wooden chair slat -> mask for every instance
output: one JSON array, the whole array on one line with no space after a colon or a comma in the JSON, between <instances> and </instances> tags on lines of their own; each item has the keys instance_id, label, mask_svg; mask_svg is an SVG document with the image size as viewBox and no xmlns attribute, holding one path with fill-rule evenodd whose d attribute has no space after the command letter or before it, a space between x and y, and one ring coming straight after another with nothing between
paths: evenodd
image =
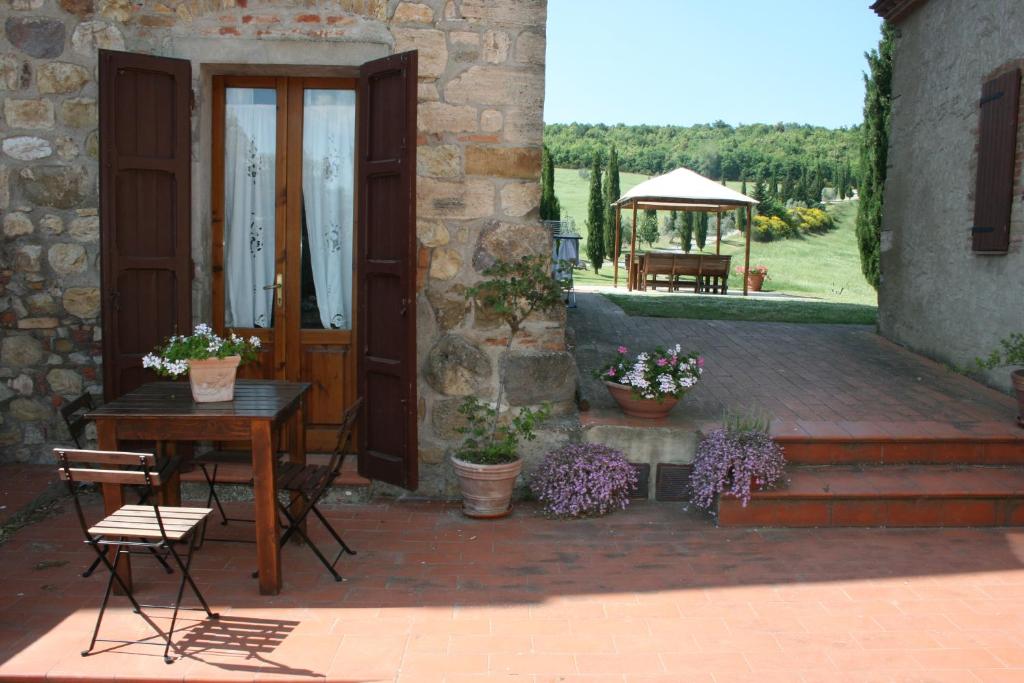
<instances>
[{"instance_id":1,"label":"wooden chair slat","mask_svg":"<svg viewBox=\"0 0 1024 683\"><path fill-rule=\"evenodd\" d=\"M144 459L147 465L152 466L157 462L155 456L150 453L111 451L103 451L80 449L68 449L56 448L53 453L59 458L61 453L70 462L100 464L125 465L140 465Z\"/></svg>"},{"instance_id":2,"label":"wooden chair slat","mask_svg":"<svg viewBox=\"0 0 1024 683\"><path fill-rule=\"evenodd\" d=\"M122 470L111 470L84 468L69 468L72 480L78 482L91 482L138 486L147 484L144 473L140 471ZM155 486L159 486L161 482L160 474L154 472L150 474L150 482ZM67 480L67 474L62 467L58 472L61 480Z\"/></svg>"}]
</instances>

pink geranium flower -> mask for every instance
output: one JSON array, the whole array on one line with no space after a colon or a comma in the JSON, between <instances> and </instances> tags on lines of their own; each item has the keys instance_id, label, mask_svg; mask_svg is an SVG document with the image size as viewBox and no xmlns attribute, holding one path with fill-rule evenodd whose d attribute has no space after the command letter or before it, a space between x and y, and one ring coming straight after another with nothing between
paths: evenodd
<instances>
[{"instance_id":1,"label":"pink geranium flower","mask_svg":"<svg viewBox=\"0 0 1024 683\"><path fill-rule=\"evenodd\" d=\"M656 362L658 366L665 367L669 362L667 359L663 358L659 358Z\"/></svg>"},{"instance_id":2,"label":"pink geranium flower","mask_svg":"<svg viewBox=\"0 0 1024 683\"><path fill-rule=\"evenodd\" d=\"M697 364L699 368L703 368L704 364L704 360L703 357L698 357L697 362Z\"/></svg>"},{"instance_id":3,"label":"pink geranium flower","mask_svg":"<svg viewBox=\"0 0 1024 683\"><path fill-rule=\"evenodd\" d=\"M610 368L608 371L608 376L615 376L616 374L615 368Z\"/></svg>"},{"instance_id":4,"label":"pink geranium flower","mask_svg":"<svg viewBox=\"0 0 1024 683\"><path fill-rule=\"evenodd\" d=\"M620 345L617 350L619 354L624 354L628 353L628 348Z\"/></svg>"}]
</instances>

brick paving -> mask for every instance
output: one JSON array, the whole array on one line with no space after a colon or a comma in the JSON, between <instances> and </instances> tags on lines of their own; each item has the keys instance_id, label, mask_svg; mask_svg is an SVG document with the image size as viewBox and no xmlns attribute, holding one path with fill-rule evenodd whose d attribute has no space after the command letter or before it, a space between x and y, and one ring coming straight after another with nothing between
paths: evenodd
<instances>
[{"instance_id":1,"label":"brick paving","mask_svg":"<svg viewBox=\"0 0 1024 683\"><path fill-rule=\"evenodd\" d=\"M285 588L279 597L259 597L251 577L253 546L209 542L196 559L196 576L223 617L219 624L186 620L177 634L185 657L165 666L157 646L118 646L83 660L78 653L88 636L103 579L77 576L89 557L68 514L29 526L0 548L5 580L0 585L0 680L199 680L466 681L617 681L758 681L958 681L1024 681L1024 533L1007 530L716 530L678 505L644 503L602 519L563 521L545 519L530 506L521 506L511 518L484 523L464 519L454 505L441 503L382 503L334 508L328 513L359 554L341 561L347 582L333 583L305 547L289 546L284 553ZM136 580L146 601L165 600L172 579L137 559ZM147 626L117 602L104 633L107 638L144 637ZM226 529L240 537L250 532L244 524Z\"/></svg>"},{"instance_id":2,"label":"brick paving","mask_svg":"<svg viewBox=\"0 0 1024 683\"><path fill-rule=\"evenodd\" d=\"M56 470L55 466L27 464L19 463L0 464L0 524L7 522L12 516L29 504L50 485L57 483Z\"/></svg>"},{"instance_id":3,"label":"brick paving","mask_svg":"<svg viewBox=\"0 0 1024 683\"><path fill-rule=\"evenodd\" d=\"M613 355L619 343L635 351L680 343L684 350L700 351L707 361L702 381L673 412L674 420L717 421L725 408L761 409L785 424L797 421L812 437L816 428L843 434L852 430L891 433L903 424L916 433L920 424L981 425L988 435L1000 430L1014 435L1024 432L1013 423L1017 405L1013 399L894 344L877 335L872 327L849 325L821 325L631 317L598 293L578 293L578 307L569 311L569 323L575 332L577 361L580 368L582 394L598 412L615 407L601 383L591 373ZM834 425L856 423L845 430Z\"/></svg>"}]
</instances>

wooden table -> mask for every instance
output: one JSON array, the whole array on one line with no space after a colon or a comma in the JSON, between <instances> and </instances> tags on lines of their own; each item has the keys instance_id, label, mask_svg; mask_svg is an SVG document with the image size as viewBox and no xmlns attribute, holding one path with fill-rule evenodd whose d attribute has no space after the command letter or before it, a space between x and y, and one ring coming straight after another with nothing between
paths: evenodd
<instances>
[{"instance_id":1,"label":"wooden table","mask_svg":"<svg viewBox=\"0 0 1024 683\"><path fill-rule=\"evenodd\" d=\"M147 384L91 412L86 416L96 421L99 450L118 450L120 441L152 441L162 444L178 442L211 441L250 441L252 450L256 543L260 593L273 595L280 591L282 576L278 542L279 534L276 506L275 453L280 429L289 426L289 456L292 462L305 463L305 444L303 424L303 401L310 384L269 380L238 380L235 390L235 398L232 402L194 403L188 382L160 382ZM105 511L109 514L126 503L122 486L103 484ZM176 476L163 494L162 504L173 504L180 496L180 484ZM130 564L124 563L123 577L130 582Z\"/></svg>"}]
</instances>

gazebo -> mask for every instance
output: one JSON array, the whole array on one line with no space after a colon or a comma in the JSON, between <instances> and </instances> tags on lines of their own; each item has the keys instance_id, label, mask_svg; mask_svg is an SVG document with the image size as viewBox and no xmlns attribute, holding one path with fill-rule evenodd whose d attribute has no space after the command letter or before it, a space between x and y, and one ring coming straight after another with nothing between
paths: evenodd
<instances>
[{"instance_id":1,"label":"gazebo","mask_svg":"<svg viewBox=\"0 0 1024 683\"><path fill-rule=\"evenodd\" d=\"M747 223L744 265L745 271L749 270L752 208L758 201L688 169L682 167L665 174L652 178L632 188L615 202L615 243L617 251L621 242L621 211L623 207L633 209L633 227L630 254L636 254L637 210L699 211L716 214L716 254L720 253L721 239L721 213L746 206ZM615 253L614 258L614 287L618 282L618 266L620 253ZM749 294L745 277L743 295Z\"/></svg>"}]
</instances>

